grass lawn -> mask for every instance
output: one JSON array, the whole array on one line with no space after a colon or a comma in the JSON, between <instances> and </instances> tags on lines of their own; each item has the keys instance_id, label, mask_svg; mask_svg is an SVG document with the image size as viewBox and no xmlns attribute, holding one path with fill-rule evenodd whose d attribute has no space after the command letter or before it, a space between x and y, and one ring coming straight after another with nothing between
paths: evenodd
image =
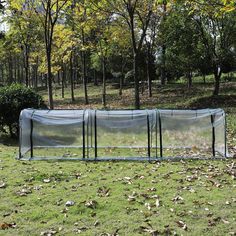
<instances>
[{"instance_id":1,"label":"grass lawn","mask_svg":"<svg viewBox=\"0 0 236 236\"><path fill-rule=\"evenodd\" d=\"M96 162L56 161L18 161L13 158L17 155L18 147L17 143L5 137L1 137L0 152L0 235L108 235L225 235L236 235L236 229L236 163L234 158L226 161L190 161L152 163L144 162ZM145 93L141 99L144 108L187 108L220 107L226 110L228 125L227 133L229 149L232 155L236 152L236 83L231 82L222 84L221 95L217 98L211 98L212 84L200 85L195 83L192 90L187 90L183 84L171 84L163 88L155 86L153 98L148 98ZM108 108L132 108L133 96L131 89L125 89L121 98L118 94L118 90L108 87ZM84 108L82 88L75 89L76 102L70 103L69 88L67 88L64 101L60 97L60 89L55 90L56 108ZM86 107L101 108L101 87L94 88L89 85L90 104ZM45 95L45 91L40 92Z\"/></svg>"}]
</instances>

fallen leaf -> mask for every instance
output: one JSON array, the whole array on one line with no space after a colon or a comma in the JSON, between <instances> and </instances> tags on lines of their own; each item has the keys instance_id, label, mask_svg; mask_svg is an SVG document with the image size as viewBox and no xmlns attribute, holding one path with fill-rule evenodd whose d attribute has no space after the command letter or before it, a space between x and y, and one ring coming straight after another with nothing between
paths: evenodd
<instances>
[{"instance_id":1,"label":"fallen leaf","mask_svg":"<svg viewBox=\"0 0 236 236\"><path fill-rule=\"evenodd\" d=\"M160 207L160 200L158 199L156 199L156 206L157 208Z\"/></svg>"},{"instance_id":2,"label":"fallen leaf","mask_svg":"<svg viewBox=\"0 0 236 236\"><path fill-rule=\"evenodd\" d=\"M126 184L132 184L133 183L130 177L124 177L123 179Z\"/></svg>"},{"instance_id":3,"label":"fallen leaf","mask_svg":"<svg viewBox=\"0 0 236 236\"><path fill-rule=\"evenodd\" d=\"M0 182L0 188L5 188L6 187L6 183L4 182Z\"/></svg>"},{"instance_id":4,"label":"fallen leaf","mask_svg":"<svg viewBox=\"0 0 236 236\"><path fill-rule=\"evenodd\" d=\"M145 205L146 208L147 206L148 210L151 210L151 204L146 202L144 205Z\"/></svg>"},{"instance_id":5,"label":"fallen leaf","mask_svg":"<svg viewBox=\"0 0 236 236\"><path fill-rule=\"evenodd\" d=\"M150 188L148 188L147 191L152 192L152 191L156 191L156 188L154 187Z\"/></svg>"},{"instance_id":6,"label":"fallen leaf","mask_svg":"<svg viewBox=\"0 0 236 236\"><path fill-rule=\"evenodd\" d=\"M132 195L130 195L129 194L128 199L129 202L137 200L136 199L136 197Z\"/></svg>"},{"instance_id":7,"label":"fallen leaf","mask_svg":"<svg viewBox=\"0 0 236 236\"><path fill-rule=\"evenodd\" d=\"M222 222L225 224L229 224L230 222L226 220L222 219Z\"/></svg>"},{"instance_id":8,"label":"fallen leaf","mask_svg":"<svg viewBox=\"0 0 236 236\"><path fill-rule=\"evenodd\" d=\"M22 196L26 196L31 193L32 193L31 189L29 188L24 188L16 192L17 195Z\"/></svg>"},{"instance_id":9,"label":"fallen leaf","mask_svg":"<svg viewBox=\"0 0 236 236\"><path fill-rule=\"evenodd\" d=\"M48 229L50 230L42 231L40 234L40 236L52 236L58 233L57 232L57 231L52 229Z\"/></svg>"},{"instance_id":10,"label":"fallen leaf","mask_svg":"<svg viewBox=\"0 0 236 236\"><path fill-rule=\"evenodd\" d=\"M10 223L2 222L4 223L0 223L0 229L3 230L10 228L16 228L16 224L14 223Z\"/></svg>"},{"instance_id":11,"label":"fallen leaf","mask_svg":"<svg viewBox=\"0 0 236 236\"><path fill-rule=\"evenodd\" d=\"M73 230L75 233L82 233L82 232L87 230L88 228L84 226L80 227L79 227Z\"/></svg>"},{"instance_id":12,"label":"fallen leaf","mask_svg":"<svg viewBox=\"0 0 236 236\"><path fill-rule=\"evenodd\" d=\"M110 194L110 188L106 188L104 185L103 187L99 187L97 191L98 196L103 197L108 197Z\"/></svg>"},{"instance_id":13,"label":"fallen leaf","mask_svg":"<svg viewBox=\"0 0 236 236\"><path fill-rule=\"evenodd\" d=\"M97 219L94 223L94 225L95 227L99 225L100 223Z\"/></svg>"},{"instance_id":14,"label":"fallen leaf","mask_svg":"<svg viewBox=\"0 0 236 236\"><path fill-rule=\"evenodd\" d=\"M80 179L82 175L81 173L76 173L75 175L76 179Z\"/></svg>"},{"instance_id":15,"label":"fallen leaf","mask_svg":"<svg viewBox=\"0 0 236 236\"><path fill-rule=\"evenodd\" d=\"M89 208L95 209L96 208L98 204L97 201L93 200L91 200L86 202L85 201L85 206Z\"/></svg>"},{"instance_id":16,"label":"fallen leaf","mask_svg":"<svg viewBox=\"0 0 236 236\"><path fill-rule=\"evenodd\" d=\"M67 213L68 212L68 208L65 208L59 212L63 213Z\"/></svg>"},{"instance_id":17,"label":"fallen leaf","mask_svg":"<svg viewBox=\"0 0 236 236\"><path fill-rule=\"evenodd\" d=\"M178 195L171 200L176 203L181 202L184 200L181 196Z\"/></svg>"},{"instance_id":18,"label":"fallen leaf","mask_svg":"<svg viewBox=\"0 0 236 236\"><path fill-rule=\"evenodd\" d=\"M139 228L142 234L142 232L145 232L151 234L152 236L156 236L159 235L159 231L155 229L154 230L152 226L149 222L148 224L147 222L148 226L140 226L140 228Z\"/></svg>"},{"instance_id":19,"label":"fallen leaf","mask_svg":"<svg viewBox=\"0 0 236 236\"><path fill-rule=\"evenodd\" d=\"M187 231L188 227L187 227L186 223L185 223L182 221L176 221L177 225L181 228Z\"/></svg>"},{"instance_id":20,"label":"fallen leaf","mask_svg":"<svg viewBox=\"0 0 236 236\"><path fill-rule=\"evenodd\" d=\"M66 202L65 205L66 206L72 206L76 203L75 202L70 200Z\"/></svg>"},{"instance_id":21,"label":"fallen leaf","mask_svg":"<svg viewBox=\"0 0 236 236\"><path fill-rule=\"evenodd\" d=\"M131 201L129 202L134 201L135 201L137 196L137 194L134 190L131 195L128 196L128 201Z\"/></svg>"},{"instance_id":22,"label":"fallen leaf","mask_svg":"<svg viewBox=\"0 0 236 236\"><path fill-rule=\"evenodd\" d=\"M216 226L216 222L212 221L213 220L208 220L208 226L213 227L211 226Z\"/></svg>"}]
</instances>

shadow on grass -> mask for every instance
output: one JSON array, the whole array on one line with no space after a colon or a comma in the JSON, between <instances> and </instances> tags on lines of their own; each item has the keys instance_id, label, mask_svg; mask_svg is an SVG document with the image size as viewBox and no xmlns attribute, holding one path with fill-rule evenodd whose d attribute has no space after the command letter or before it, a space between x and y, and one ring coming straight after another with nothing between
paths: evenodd
<instances>
[{"instance_id":1,"label":"shadow on grass","mask_svg":"<svg viewBox=\"0 0 236 236\"><path fill-rule=\"evenodd\" d=\"M85 99L82 97L76 97L74 102L72 102L70 98L58 99L55 102L55 106L60 106L64 105L67 106L71 106L75 109L77 108L81 109L93 106L98 107L102 107L102 95L91 95L88 97L89 103L90 104L85 104ZM120 102L118 101L122 98L117 94L107 94L106 96L106 100L108 104L108 105L113 103L116 102Z\"/></svg>"},{"instance_id":2,"label":"shadow on grass","mask_svg":"<svg viewBox=\"0 0 236 236\"><path fill-rule=\"evenodd\" d=\"M0 133L0 144L4 144L3 145L15 147L18 146L19 143L18 138L11 138L10 135L4 133Z\"/></svg>"},{"instance_id":3,"label":"shadow on grass","mask_svg":"<svg viewBox=\"0 0 236 236\"><path fill-rule=\"evenodd\" d=\"M219 95L217 96L212 96L202 97L195 100L191 103L189 104L189 108L195 109L212 108L223 108L232 107L236 107L236 95Z\"/></svg>"}]
</instances>

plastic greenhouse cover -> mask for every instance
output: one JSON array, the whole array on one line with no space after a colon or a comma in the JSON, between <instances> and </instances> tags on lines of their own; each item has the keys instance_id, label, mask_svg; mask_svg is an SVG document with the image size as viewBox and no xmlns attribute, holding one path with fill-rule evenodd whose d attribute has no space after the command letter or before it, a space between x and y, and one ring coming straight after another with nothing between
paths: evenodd
<instances>
[{"instance_id":1,"label":"plastic greenhouse cover","mask_svg":"<svg viewBox=\"0 0 236 236\"><path fill-rule=\"evenodd\" d=\"M162 147L184 147L189 140L189 146L197 145L202 149L201 145L207 149L212 148L226 156L227 151L225 129L225 112L221 109L182 110L151 109L147 110L94 110L90 109L82 110L46 110L24 109L20 115L20 157L24 157L27 152L31 151L31 159L33 155L33 150L37 147L79 147L83 149L82 155L85 156L85 151L92 147L96 149L105 146L106 142L111 143L115 147L119 148L123 146L122 139L124 139L124 144L134 148L139 146L148 148L148 155L155 155L149 152L151 148L162 149ZM165 142L162 146L162 141Z\"/></svg>"}]
</instances>

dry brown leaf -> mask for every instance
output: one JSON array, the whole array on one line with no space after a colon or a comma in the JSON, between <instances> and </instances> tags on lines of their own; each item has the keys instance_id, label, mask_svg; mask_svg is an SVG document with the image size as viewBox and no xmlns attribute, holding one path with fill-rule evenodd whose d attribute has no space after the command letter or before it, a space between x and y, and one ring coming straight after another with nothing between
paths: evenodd
<instances>
[{"instance_id":1,"label":"dry brown leaf","mask_svg":"<svg viewBox=\"0 0 236 236\"><path fill-rule=\"evenodd\" d=\"M208 226L213 227L211 226L216 226L216 222L212 221L213 220L208 220Z\"/></svg>"},{"instance_id":2,"label":"dry brown leaf","mask_svg":"<svg viewBox=\"0 0 236 236\"><path fill-rule=\"evenodd\" d=\"M157 208L160 207L160 200L158 199L156 199L156 206Z\"/></svg>"},{"instance_id":3,"label":"dry brown leaf","mask_svg":"<svg viewBox=\"0 0 236 236\"><path fill-rule=\"evenodd\" d=\"M79 227L73 230L75 233L79 233L79 234L83 232L84 231L88 230L88 228L84 226L80 227Z\"/></svg>"},{"instance_id":4,"label":"dry brown leaf","mask_svg":"<svg viewBox=\"0 0 236 236\"><path fill-rule=\"evenodd\" d=\"M177 223L177 225L181 228L187 231L188 229L187 225L185 225L187 224L180 220L175 222Z\"/></svg>"},{"instance_id":5,"label":"dry brown leaf","mask_svg":"<svg viewBox=\"0 0 236 236\"><path fill-rule=\"evenodd\" d=\"M132 184L133 183L131 178L129 177L124 177L123 179L126 184Z\"/></svg>"},{"instance_id":6,"label":"dry brown leaf","mask_svg":"<svg viewBox=\"0 0 236 236\"><path fill-rule=\"evenodd\" d=\"M24 188L20 190L15 193L19 196L27 196L27 195L32 193L31 189L29 188Z\"/></svg>"},{"instance_id":7,"label":"dry brown leaf","mask_svg":"<svg viewBox=\"0 0 236 236\"><path fill-rule=\"evenodd\" d=\"M130 195L129 194L128 199L129 202L137 200L136 199L136 197L132 195Z\"/></svg>"},{"instance_id":8,"label":"dry brown leaf","mask_svg":"<svg viewBox=\"0 0 236 236\"><path fill-rule=\"evenodd\" d=\"M98 204L97 201L93 200L91 200L86 202L85 201L85 206L89 208L95 209L96 208Z\"/></svg>"},{"instance_id":9,"label":"dry brown leaf","mask_svg":"<svg viewBox=\"0 0 236 236\"><path fill-rule=\"evenodd\" d=\"M6 188L6 183L1 181L0 184L0 188Z\"/></svg>"},{"instance_id":10,"label":"dry brown leaf","mask_svg":"<svg viewBox=\"0 0 236 236\"><path fill-rule=\"evenodd\" d=\"M66 202L65 205L65 206L69 206L67 207L72 206L75 204L75 203L76 202L70 200Z\"/></svg>"},{"instance_id":11,"label":"dry brown leaf","mask_svg":"<svg viewBox=\"0 0 236 236\"><path fill-rule=\"evenodd\" d=\"M226 220L222 219L222 222L225 224L229 224L230 222Z\"/></svg>"},{"instance_id":12,"label":"dry brown leaf","mask_svg":"<svg viewBox=\"0 0 236 236\"><path fill-rule=\"evenodd\" d=\"M156 188L154 187L150 188L148 188L147 191L151 192L156 191Z\"/></svg>"},{"instance_id":13,"label":"dry brown leaf","mask_svg":"<svg viewBox=\"0 0 236 236\"><path fill-rule=\"evenodd\" d=\"M140 228L139 228L141 232L145 232L151 234L153 236L157 236L159 233L159 231L154 229L153 228L151 224L150 223L146 223L149 225L147 226L140 226Z\"/></svg>"},{"instance_id":14,"label":"dry brown leaf","mask_svg":"<svg viewBox=\"0 0 236 236\"><path fill-rule=\"evenodd\" d=\"M104 185L103 187L99 187L97 191L98 196L102 197L106 197L110 196L110 188L106 188Z\"/></svg>"},{"instance_id":15,"label":"dry brown leaf","mask_svg":"<svg viewBox=\"0 0 236 236\"><path fill-rule=\"evenodd\" d=\"M135 201L137 196L137 194L134 190L131 195L128 196L128 201L131 201L129 202L134 201Z\"/></svg>"},{"instance_id":16,"label":"dry brown leaf","mask_svg":"<svg viewBox=\"0 0 236 236\"><path fill-rule=\"evenodd\" d=\"M145 205L145 208L146 206L148 210L151 210L151 204L146 202L144 205Z\"/></svg>"},{"instance_id":17,"label":"dry brown leaf","mask_svg":"<svg viewBox=\"0 0 236 236\"><path fill-rule=\"evenodd\" d=\"M43 182L46 183L50 183L51 181L51 179L43 179Z\"/></svg>"},{"instance_id":18,"label":"dry brown leaf","mask_svg":"<svg viewBox=\"0 0 236 236\"><path fill-rule=\"evenodd\" d=\"M95 227L99 225L100 223L97 219L94 223L94 225Z\"/></svg>"},{"instance_id":19,"label":"dry brown leaf","mask_svg":"<svg viewBox=\"0 0 236 236\"><path fill-rule=\"evenodd\" d=\"M75 175L76 179L80 179L82 175L81 173L76 173Z\"/></svg>"},{"instance_id":20,"label":"dry brown leaf","mask_svg":"<svg viewBox=\"0 0 236 236\"><path fill-rule=\"evenodd\" d=\"M52 236L58 233L56 232L58 231L51 229L44 231L40 233L40 236Z\"/></svg>"},{"instance_id":21,"label":"dry brown leaf","mask_svg":"<svg viewBox=\"0 0 236 236\"><path fill-rule=\"evenodd\" d=\"M16 228L16 224L14 223L10 223L2 222L4 223L0 223L0 228L1 230L5 230L11 228Z\"/></svg>"},{"instance_id":22,"label":"dry brown leaf","mask_svg":"<svg viewBox=\"0 0 236 236\"><path fill-rule=\"evenodd\" d=\"M178 195L171 200L176 203L181 202L183 202L184 199L180 196Z\"/></svg>"}]
</instances>

